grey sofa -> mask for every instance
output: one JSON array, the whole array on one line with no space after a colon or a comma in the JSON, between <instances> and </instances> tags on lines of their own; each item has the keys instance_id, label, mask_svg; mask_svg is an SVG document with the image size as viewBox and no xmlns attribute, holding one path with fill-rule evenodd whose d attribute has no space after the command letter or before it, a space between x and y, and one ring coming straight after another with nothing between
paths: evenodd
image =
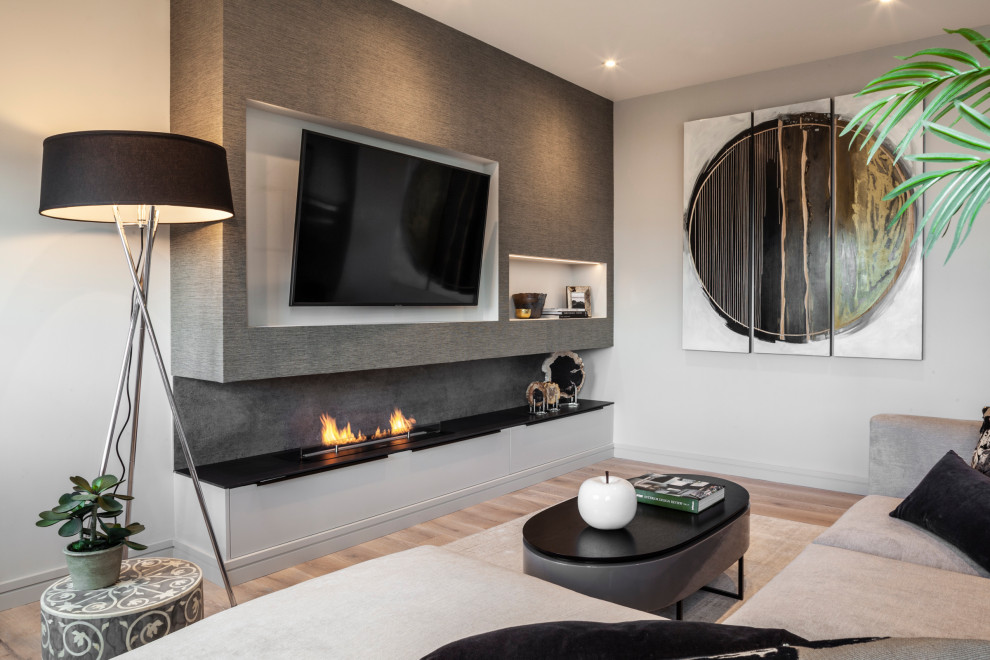
<instances>
[{"instance_id":1,"label":"grey sofa","mask_svg":"<svg viewBox=\"0 0 990 660\"><path fill-rule=\"evenodd\" d=\"M470 635L522 624L567 620L614 622L658 619L648 614L577 594L561 587L437 547L421 547L370 561L314 579L217 614L128 654L127 658L221 658L236 657L349 658L418 658L443 645ZM984 609L990 597L988 574L931 534L887 515L950 447L968 457L976 446L979 424L929 418L883 415L871 422L870 495L859 502L725 623L786 629L808 639L885 636L990 639L990 621Z\"/></svg>"},{"instance_id":2,"label":"grey sofa","mask_svg":"<svg viewBox=\"0 0 990 660\"><path fill-rule=\"evenodd\" d=\"M898 415L878 415L871 420L870 439L869 495L852 507L779 574L724 622L728 624L784 628L809 639L864 636L932 637L990 639L990 620L985 609L990 600L990 574L962 553L926 530L888 515L950 448L968 461L977 445L980 424L976 422Z\"/></svg>"}]
</instances>

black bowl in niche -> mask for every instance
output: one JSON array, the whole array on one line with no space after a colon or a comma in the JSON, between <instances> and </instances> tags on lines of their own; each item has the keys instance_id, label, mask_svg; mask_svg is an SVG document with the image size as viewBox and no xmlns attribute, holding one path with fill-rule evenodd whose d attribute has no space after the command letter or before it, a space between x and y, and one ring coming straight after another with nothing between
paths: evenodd
<instances>
[{"instance_id":1,"label":"black bowl in niche","mask_svg":"<svg viewBox=\"0 0 990 660\"><path fill-rule=\"evenodd\" d=\"M511 296L516 312L516 318L524 318L537 319L541 317L547 293L516 293Z\"/></svg>"}]
</instances>

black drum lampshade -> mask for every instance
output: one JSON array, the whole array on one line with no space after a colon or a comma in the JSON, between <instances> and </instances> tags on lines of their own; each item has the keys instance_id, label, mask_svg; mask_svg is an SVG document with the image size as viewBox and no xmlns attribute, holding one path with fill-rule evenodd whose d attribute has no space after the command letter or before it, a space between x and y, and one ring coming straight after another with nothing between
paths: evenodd
<instances>
[{"instance_id":1,"label":"black drum lampshade","mask_svg":"<svg viewBox=\"0 0 990 660\"><path fill-rule=\"evenodd\" d=\"M161 223L187 223L220 221L233 216L233 205L225 149L215 143L176 134L132 131L86 131L54 135L44 140L39 213L48 217L91 222L115 222L113 207L117 206L123 222L128 224L144 220L145 207L155 205Z\"/></svg>"}]
</instances>

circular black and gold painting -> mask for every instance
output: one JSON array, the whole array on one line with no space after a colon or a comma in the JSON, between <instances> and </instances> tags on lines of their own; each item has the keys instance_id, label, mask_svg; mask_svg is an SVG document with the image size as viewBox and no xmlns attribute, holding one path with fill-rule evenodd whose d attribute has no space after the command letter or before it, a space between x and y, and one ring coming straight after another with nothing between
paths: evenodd
<instances>
[{"instance_id":1,"label":"circular black and gold painting","mask_svg":"<svg viewBox=\"0 0 990 660\"><path fill-rule=\"evenodd\" d=\"M839 136L846 121L833 122L831 114L810 112L784 115L742 131L727 142L696 179L685 216L686 247L700 283L711 306L734 332L748 336L752 322L754 340L798 344L827 340L832 333L850 332L864 325L884 306L909 260L916 223L915 209L909 209L895 225L889 226L905 198L883 201L884 194L909 177L908 171L894 162L891 145L885 144L868 160L871 145L850 148L850 136Z\"/></svg>"}]
</instances>

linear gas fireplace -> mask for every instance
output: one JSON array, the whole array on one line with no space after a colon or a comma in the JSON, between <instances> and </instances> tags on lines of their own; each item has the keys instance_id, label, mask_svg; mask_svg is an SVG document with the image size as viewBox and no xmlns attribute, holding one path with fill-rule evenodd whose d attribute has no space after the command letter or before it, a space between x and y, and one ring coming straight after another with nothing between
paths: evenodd
<instances>
[{"instance_id":1,"label":"linear gas fireplace","mask_svg":"<svg viewBox=\"0 0 990 660\"><path fill-rule=\"evenodd\" d=\"M531 426L602 409L612 404L604 401L582 400L577 406L542 415L531 414L525 405L471 416L447 420L422 428L412 428L397 434L388 433L376 438L353 432L352 437L365 439L330 446L320 445L258 455L210 464L196 467L201 480L222 488L236 488L248 485L263 485L383 459L395 453L406 451L416 452L499 433L505 429L522 426ZM188 473L183 468L178 473Z\"/></svg>"},{"instance_id":2,"label":"linear gas fireplace","mask_svg":"<svg viewBox=\"0 0 990 660\"><path fill-rule=\"evenodd\" d=\"M464 362L224 383L177 377L175 383L176 397L200 476L211 473L217 480L251 483L373 460L405 450L417 451L497 431L511 425L532 423L524 400L528 384L544 377L542 366L547 354L539 354ZM175 470L186 468L180 452L176 452Z\"/></svg>"},{"instance_id":3,"label":"linear gas fireplace","mask_svg":"<svg viewBox=\"0 0 990 660\"><path fill-rule=\"evenodd\" d=\"M439 437L444 434L440 424L417 429L415 418L405 416L400 409L395 408L389 419L389 426L384 429L378 427L369 437L360 431L352 431L350 423L340 430L336 419L326 414L321 415L321 445L300 447L300 460L319 460L331 454L336 456L353 454L365 450L388 445L397 441L409 443L414 437L422 439Z\"/></svg>"}]
</instances>

